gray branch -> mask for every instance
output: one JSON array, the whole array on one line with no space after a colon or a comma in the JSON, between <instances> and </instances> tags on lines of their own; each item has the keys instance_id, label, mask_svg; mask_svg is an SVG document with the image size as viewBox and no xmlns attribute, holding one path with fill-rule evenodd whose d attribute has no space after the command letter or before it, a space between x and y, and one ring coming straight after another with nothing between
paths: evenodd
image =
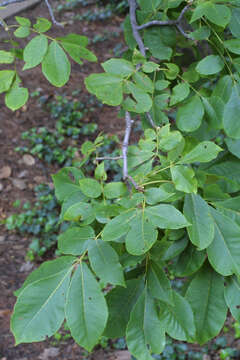
<instances>
[{"instance_id":1,"label":"gray branch","mask_svg":"<svg viewBox=\"0 0 240 360\"><path fill-rule=\"evenodd\" d=\"M128 111L126 111L125 118L126 127L125 128L125 134L124 139L122 145L122 149L123 167L123 178L124 180L128 179L128 164L127 157L129 142L131 132L132 128L132 124L133 122Z\"/></svg>"},{"instance_id":2,"label":"gray branch","mask_svg":"<svg viewBox=\"0 0 240 360\"><path fill-rule=\"evenodd\" d=\"M142 25L136 27L138 31L149 27L156 26L176 26L179 31L182 35L188 39L194 40L184 31L181 25L181 23L183 19L185 13L189 8L192 4L192 2L190 2L183 8L177 20L172 20L160 21L156 20L150 21Z\"/></svg>"},{"instance_id":3,"label":"gray branch","mask_svg":"<svg viewBox=\"0 0 240 360\"><path fill-rule=\"evenodd\" d=\"M134 37L138 45L139 49L141 53L144 57L146 56L145 47L142 39L139 33L138 28L136 16L136 9L137 7L136 0L128 0L130 12L130 20Z\"/></svg>"},{"instance_id":4,"label":"gray branch","mask_svg":"<svg viewBox=\"0 0 240 360\"><path fill-rule=\"evenodd\" d=\"M123 157L123 156L112 157L110 156L106 156L104 157L96 157L96 161L98 161L111 160L116 161L124 158Z\"/></svg>"}]
</instances>

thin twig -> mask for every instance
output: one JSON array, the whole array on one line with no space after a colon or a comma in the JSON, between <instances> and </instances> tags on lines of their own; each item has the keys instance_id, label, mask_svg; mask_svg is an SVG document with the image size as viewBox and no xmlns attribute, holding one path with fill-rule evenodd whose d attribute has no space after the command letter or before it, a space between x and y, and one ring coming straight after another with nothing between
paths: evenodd
<instances>
[{"instance_id":1,"label":"thin twig","mask_svg":"<svg viewBox=\"0 0 240 360\"><path fill-rule=\"evenodd\" d=\"M190 2L183 8L177 20L170 20L160 21L156 20L150 21L142 25L138 26L137 25L137 30L141 30L149 27L156 26L176 26L179 31L182 35L188 39L194 40L184 31L181 25L181 23L183 19L185 13L189 8L192 4L192 2Z\"/></svg>"},{"instance_id":2,"label":"thin twig","mask_svg":"<svg viewBox=\"0 0 240 360\"><path fill-rule=\"evenodd\" d=\"M130 12L130 20L134 37L139 47L139 49L142 55L145 57L146 55L145 47L142 39L139 33L138 28L136 16L136 9L137 7L136 0L128 0Z\"/></svg>"},{"instance_id":3,"label":"thin twig","mask_svg":"<svg viewBox=\"0 0 240 360\"><path fill-rule=\"evenodd\" d=\"M57 21L56 20L54 15L53 10L48 0L44 0L48 8L50 16L51 16L52 21L56 26L63 27L63 24L62 24Z\"/></svg>"},{"instance_id":4,"label":"thin twig","mask_svg":"<svg viewBox=\"0 0 240 360\"><path fill-rule=\"evenodd\" d=\"M116 161L124 158L122 157L124 156L110 157L112 156L108 156L104 157L96 157L96 161L112 160Z\"/></svg>"},{"instance_id":5,"label":"thin twig","mask_svg":"<svg viewBox=\"0 0 240 360\"><path fill-rule=\"evenodd\" d=\"M156 127L152 118L149 112L147 112L146 115L150 124L153 128L157 128Z\"/></svg>"},{"instance_id":6,"label":"thin twig","mask_svg":"<svg viewBox=\"0 0 240 360\"><path fill-rule=\"evenodd\" d=\"M126 127L125 128L125 134L124 139L122 145L122 149L123 167L123 178L125 181L128 177L128 164L127 157L129 142L132 126L133 121L132 120L128 111L126 111L125 118Z\"/></svg>"}]
</instances>

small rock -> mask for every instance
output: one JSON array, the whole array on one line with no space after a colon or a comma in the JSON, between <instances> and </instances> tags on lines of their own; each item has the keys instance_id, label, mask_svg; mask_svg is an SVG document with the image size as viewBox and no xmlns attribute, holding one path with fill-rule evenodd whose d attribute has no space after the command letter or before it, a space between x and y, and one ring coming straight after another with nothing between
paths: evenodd
<instances>
[{"instance_id":1,"label":"small rock","mask_svg":"<svg viewBox=\"0 0 240 360\"><path fill-rule=\"evenodd\" d=\"M43 360L47 360L52 357L52 358L58 356L59 352L59 349L58 348L50 347L52 348L45 349L41 355L40 354L39 359Z\"/></svg>"},{"instance_id":2,"label":"small rock","mask_svg":"<svg viewBox=\"0 0 240 360\"><path fill-rule=\"evenodd\" d=\"M19 270L21 272L29 272L33 267L33 263L32 263L29 261L25 262L27 263L22 264L22 265Z\"/></svg>"},{"instance_id":3,"label":"small rock","mask_svg":"<svg viewBox=\"0 0 240 360\"><path fill-rule=\"evenodd\" d=\"M116 358L116 360L131 360L131 355L128 351L124 350L122 351L118 351L114 352L114 354Z\"/></svg>"},{"instance_id":4,"label":"small rock","mask_svg":"<svg viewBox=\"0 0 240 360\"><path fill-rule=\"evenodd\" d=\"M23 178L27 176L28 175L28 171L26 170L24 170L20 172L17 177L19 178Z\"/></svg>"},{"instance_id":5,"label":"small rock","mask_svg":"<svg viewBox=\"0 0 240 360\"><path fill-rule=\"evenodd\" d=\"M26 184L24 180L16 179L12 179L12 182L15 187L21 190L27 189L26 188Z\"/></svg>"},{"instance_id":6,"label":"small rock","mask_svg":"<svg viewBox=\"0 0 240 360\"><path fill-rule=\"evenodd\" d=\"M0 183L0 193L3 189L3 185L4 184Z\"/></svg>"},{"instance_id":7,"label":"small rock","mask_svg":"<svg viewBox=\"0 0 240 360\"><path fill-rule=\"evenodd\" d=\"M46 182L46 178L42 176L35 176L33 179L35 182L39 184L44 183Z\"/></svg>"},{"instance_id":8,"label":"small rock","mask_svg":"<svg viewBox=\"0 0 240 360\"><path fill-rule=\"evenodd\" d=\"M1 235L0 238L0 244L4 242L6 237L7 236Z\"/></svg>"},{"instance_id":9,"label":"small rock","mask_svg":"<svg viewBox=\"0 0 240 360\"><path fill-rule=\"evenodd\" d=\"M1 179L9 178L10 177L11 173L12 172L10 167L8 166L3 166L0 170L0 179Z\"/></svg>"},{"instance_id":10,"label":"small rock","mask_svg":"<svg viewBox=\"0 0 240 360\"><path fill-rule=\"evenodd\" d=\"M26 165L31 166L33 166L35 163L35 159L33 158L34 157L28 154L25 154L22 159L23 159L23 161Z\"/></svg>"}]
</instances>

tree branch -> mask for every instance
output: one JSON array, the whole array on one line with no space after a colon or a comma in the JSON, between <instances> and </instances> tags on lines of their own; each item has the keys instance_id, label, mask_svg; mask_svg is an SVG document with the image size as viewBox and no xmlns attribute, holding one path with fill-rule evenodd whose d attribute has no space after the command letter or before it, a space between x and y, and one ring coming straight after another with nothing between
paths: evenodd
<instances>
[{"instance_id":1,"label":"tree branch","mask_svg":"<svg viewBox=\"0 0 240 360\"><path fill-rule=\"evenodd\" d=\"M49 12L49 13L51 17L52 21L56 26L63 27L63 25L57 21L56 20L54 15L53 10L48 0L44 0L46 5L47 5Z\"/></svg>"},{"instance_id":2,"label":"tree branch","mask_svg":"<svg viewBox=\"0 0 240 360\"><path fill-rule=\"evenodd\" d=\"M139 33L138 28L136 16L136 9L137 7L136 0L128 0L130 12L130 20L133 32L134 37L139 47L139 49L141 53L144 57L146 56L145 47L142 39Z\"/></svg>"},{"instance_id":3,"label":"tree branch","mask_svg":"<svg viewBox=\"0 0 240 360\"><path fill-rule=\"evenodd\" d=\"M127 110L125 116L125 124L126 122L124 141L123 139L122 148L123 166L123 178L125 181L128 177L128 164L127 157L129 142L132 126L133 121L131 119L130 114Z\"/></svg>"},{"instance_id":4,"label":"tree branch","mask_svg":"<svg viewBox=\"0 0 240 360\"><path fill-rule=\"evenodd\" d=\"M114 157L108 156L104 156L106 157L96 157L96 159L94 160L98 161L111 160L116 161L124 158L123 157L123 156Z\"/></svg>"}]
</instances>

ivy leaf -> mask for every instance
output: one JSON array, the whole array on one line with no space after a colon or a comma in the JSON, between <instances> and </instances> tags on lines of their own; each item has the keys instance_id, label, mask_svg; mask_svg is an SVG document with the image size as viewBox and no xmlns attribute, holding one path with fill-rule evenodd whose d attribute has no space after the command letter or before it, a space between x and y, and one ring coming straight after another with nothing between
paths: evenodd
<instances>
[{"instance_id":1,"label":"ivy leaf","mask_svg":"<svg viewBox=\"0 0 240 360\"><path fill-rule=\"evenodd\" d=\"M107 73L117 75L123 78L130 76L135 72L135 68L132 63L124 59L115 59L113 58L101 64L103 68Z\"/></svg>"},{"instance_id":2,"label":"ivy leaf","mask_svg":"<svg viewBox=\"0 0 240 360\"><path fill-rule=\"evenodd\" d=\"M233 276L229 278L225 278L226 282L224 289L224 294L226 302L234 318L238 321L240 320L240 309L239 304L240 306L240 285L238 280L236 276Z\"/></svg>"},{"instance_id":3,"label":"ivy leaf","mask_svg":"<svg viewBox=\"0 0 240 360\"><path fill-rule=\"evenodd\" d=\"M214 236L214 224L211 216L210 215L210 211L208 205L205 201L200 195L196 194L190 194L185 196L184 205L184 214L186 218L192 225L187 228L188 234L191 242L201 250L205 249L210 245L213 240Z\"/></svg>"},{"instance_id":4,"label":"ivy leaf","mask_svg":"<svg viewBox=\"0 0 240 360\"><path fill-rule=\"evenodd\" d=\"M60 327L64 319L64 306L65 298L71 275L73 262L75 258L72 257L62 258L45 263L38 268L35 272L31 274L28 281L26 281L23 289L20 293L14 309L14 312L11 321L11 329L15 337L16 345L20 343L26 343L39 341L43 341L48 336L52 336Z\"/></svg>"},{"instance_id":5,"label":"ivy leaf","mask_svg":"<svg viewBox=\"0 0 240 360\"><path fill-rule=\"evenodd\" d=\"M162 324L165 328L167 333L173 338L177 340L184 341L188 340L192 342L195 337L195 327L192 309L186 299L185 299L179 294L173 291L173 305L163 303L165 305L160 307L160 320Z\"/></svg>"},{"instance_id":6,"label":"ivy leaf","mask_svg":"<svg viewBox=\"0 0 240 360\"><path fill-rule=\"evenodd\" d=\"M7 107L14 111L20 108L27 102L29 95L28 89L27 88L23 88L16 86L17 87L13 86L6 94L5 99L5 103Z\"/></svg>"},{"instance_id":7,"label":"ivy leaf","mask_svg":"<svg viewBox=\"0 0 240 360\"><path fill-rule=\"evenodd\" d=\"M2 50L0 50L0 64L9 64L13 63L15 57L13 56L15 55L10 52Z\"/></svg>"},{"instance_id":8,"label":"ivy leaf","mask_svg":"<svg viewBox=\"0 0 240 360\"><path fill-rule=\"evenodd\" d=\"M114 249L107 243L101 240L96 240L89 243L88 254L90 263L93 270L98 277L105 283L109 283L115 285L125 286L125 283L123 274L123 270L121 264L120 264L118 255Z\"/></svg>"},{"instance_id":9,"label":"ivy leaf","mask_svg":"<svg viewBox=\"0 0 240 360\"><path fill-rule=\"evenodd\" d=\"M144 212L149 222L161 229L176 229L183 228L189 225L190 225L182 213L178 210L172 205L164 204L159 204L161 205L151 206L147 207Z\"/></svg>"},{"instance_id":10,"label":"ivy leaf","mask_svg":"<svg viewBox=\"0 0 240 360\"><path fill-rule=\"evenodd\" d=\"M212 270L210 266L206 264L195 276L191 282L187 290L186 297L193 310L196 328L196 341L202 345L219 334L224 324L227 313L227 307L224 300L224 287L223 278L214 271ZM203 294L207 294L207 296L202 296Z\"/></svg>"},{"instance_id":11,"label":"ivy leaf","mask_svg":"<svg viewBox=\"0 0 240 360\"><path fill-rule=\"evenodd\" d=\"M182 165L175 165L177 166L171 167L171 174L173 182L177 190L182 191L188 193L197 193L197 188L198 186L194 171L192 168Z\"/></svg>"},{"instance_id":12,"label":"ivy leaf","mask_svg":"<svg viewBox=\"0 0 240 360\"><path fill-rule=\"evenodd\" d=\"M143 290L144 283L143 283L142 279L135 279L126 281L126 287L116 287L107 293L106 298L107 303L109 311L109 316L104 335L110 338L119 338L125 336L127 324L128 323L131 311L136 302Z\"/></svg>"},{"instance_id":13,"label":"ivy leaf","mask_svg":"<svg viewBox=\"0 0 240 360\"><path fill-rule=\"evenodd\" d=\"M130 222L130 230L127 235L126 240L126 248L129 253L136 256L141 255L147 252L153 245L157 239L158 233L155 227L152 223L146 221L144 214L140 213L137 217Z\"/></svg>"},{"instance_id":14,"label":"ivy leaf","mask_svg":"<svg viewBox=\"0 0 240 360\"><path fill-rule=\"evenodd\" d=\"M223 123L224 129L227 135L231 138L236 139L240 139L240 129L238 125L238 114L240 111L240 98L239 91L237 86L234 86L232 89L231 95L229 100L225 106L224 110L223 119Z\"/></svg>"},{"instance_id":15,"label":"ivy leaf","mask_svg":"<svg viewBox=\"0 0 240 360\"><path fill-rule=\"evenodd\" d=\"M146 288L139 298L131 313L130 318L127 328L126 335L127 344L128 348L132 355L136 356L140 360L154 360L150 352L160 353L164 349L165 343L165 330L160 321L158 315L157 307L153 299L148 292ZM150 348L149 351L148 344Z\"/></svg>"},{"instance_id":16,"label":"ivy leaf","mask_svg":"<svg viewBox=\"0 0 240 360\"><path fill-rule=\"evenodd\" d=\"M105 73L103 74L92 74L85 79L85 83L87 90L91 93L95 94L99 100L106 104L113 106L117 106L121 104L123 99L122 78L119 76Z\"/></svg>"},{"instance_id":17,"label":"ivy leaf","mask_svg":"<svg viewBox=\"0 0 240 360\"><path fill-rule=\"evenodd\" d=\"M179 164L188 164L196 162L209 162L216 158L219 152L223 151L219 146L214 143L210 141L204 141L200 143L195 147L190 152L185 155L181 159L178 163Z\"/></svg>"},{"instance_id":18,"label":"ivy leaf","mask_svg":"<svg viewBox=\"0 0 240 360\"><path fill-rule=\"evenodd\" d=\"M12 70L1 70L0 73L0 93L2 93L8 91L12 84L14 78L16 74L16 72Z\"/></svg>"},{"instance_id":19,"label":"ivy leaf","mask_svg":"<svg viewBox=\"0 0 240 360\"><path fill-rule=\"evenodd\" d=\"M204 75L212 75L217 73L221 71L224 67L224 63L220 56L216 55L209 55L200 61L196 67L196 70L199 74Z\"/></svg>"},{"instance_id":20,"label":"ivy leaf","mask_svg":"<svg viewBox=\"0 0 240 360\"><path fill-rule=\"evenodd\" d=\"M175 275L181 277L191 276L193 274L202 266L206 258L206 252L197 250L197 248L190 243L189 243L185 250L180 254L177 260L174 271Z\"/></svg>"},{"instance_id":21,"label":"ivy leaf","mask_svg":"<svg viewBox=\"0 0 240 360\"><path fill-rule=\"evenodd\" d=\"M200 98L197 94L189 99L184 103L184 104L180 106L177 112L177 116L176 121L178 127L181 131L190 132L197 130L200 126L204 115L204 108Z\"/></svg>"},{"instance_id":22,"label":"ivy leaf","mask_svg":"<svg viewBox=\"0 0 240 360\"><path fill-rule=\"evenodd\" d=\"M66 305L65 310L67 323L70 329L72 336L76 342L90 352L97 343L98 343L99 339L103 332L108 318L108 311L105 299L98 283L86 264L84 263L80 263L73 275L67 295Z\"/></svg>"},{"instance_id":23,"label":"ivy leaf","mask_svg":"<svg viewBox=\"0 0 240 360\"><path fill-rule=\"evenodd\" d=\"M48 20L45 18L38 17L37 20L37 21L33 26L33 28L39 32L44 33L48 31L52 26L52 23Z\"/></svg>"},{"instance_id":24,"label":"ivy leaf","mask_svg":"<svg viewBox=\"0 0 240 360\"><path fill-rule=\"evenodd\" d=\"M97 198L101 195L102 191L101 184L100 186L99 182L94 179L90 178L82 178L84 179L80 179L79 182L80 188L83 194L90 198Z\"/></svg>"},{"instance_id":25,"label":"ivy leaf","mask_svg":"<svg viewBox=\"0 0 240 360\"><path fill-rule=\"evenodd\" d=\"M215 270L220 274L224 276L228 276L233 274L240 275L240 248L239 244L240 238L240 227L230 218L224 215L213 209L211 209L211 213L214 220L215 226L215 236L213 241L211 245L207 248L208 258L210 263Z\"/></svg>"},{"instance_id":26,"label":"ivy leaf","mask_svg":"<svg viewBox=\"0 0 240 360\"><path fill-rule=\"evenodd\" d=\"M170 104L170 106L172 106L186 99L188 96L190 92L190 89L188 84L186 83L181 83L177 85L173 88L173 93L171 97Z\"/></svg>"},{"instance_id":27,"label":"ivy leaf","mask_svg":"<svg viewBox=\"0 0 240 360\"><path fill-rule=\"evenodd\" d=\"M148 265L147 279L148 289L148 290L152 297L162 301L166 303L172 304L172 291L170 282L165 273L164 270L162 270L158 264L151 261Z\"/></svg>"},{"instance_id":28,"label":"ivy leaf","mask_svg":"<svg viewBox=\"0 0 240 360\"><path fill-rule=\"evenodd\" d=\"M57 87L61 87L67 83L70 75L71 67L70 63L65 53L56 41L52 41L48 48L48 50L42 62L42 70L43 74L49 82L53 85Z\"/></svg>"},{"instance_id":29,"label":"ivy leaf","mask_svg":"<svg viewBox=\"0 0 240 360\"><path fill-rule=\"evenodd\" d=\"M35 37L27 44L28 45L24 48L23 57L23 58L26 64L24 65L23 70L29 69L34 67L40 64L42 61L47 51L48 47L48 41L45 35L40 35Z\"/></svg>"},{"instance_id":30,"label":"ivy leaf","mask_svg":"<svg viewBox=\"0 0 240 360\"><path fill-rule=\"evenodd\" d=\"M84 251L86 251L88 247L89 241L94 239L95 235L94 230L89 226L79 227L75 226L68 229L63 233L59 235L58 240L58 249L59 249L61 253L65 254L80 255L84 253Z\"/></svg>"}]
</instances>

